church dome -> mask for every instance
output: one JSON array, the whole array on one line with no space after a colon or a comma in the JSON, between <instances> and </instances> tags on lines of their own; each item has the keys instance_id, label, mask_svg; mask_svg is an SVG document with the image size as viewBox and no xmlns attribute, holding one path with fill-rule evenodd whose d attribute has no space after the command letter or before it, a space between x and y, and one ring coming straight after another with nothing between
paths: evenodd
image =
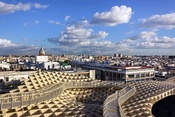
<instances>
[{"instance_id":1,"label":"church dome","mask_svg":"<svg viewBox=\"0 0 175 117\"><path fill-rule=\"evenodd\" d=\"M39 56L44 56L45 54L44 48L42 46L39 51Z\"/></svg>"}]
</instances>

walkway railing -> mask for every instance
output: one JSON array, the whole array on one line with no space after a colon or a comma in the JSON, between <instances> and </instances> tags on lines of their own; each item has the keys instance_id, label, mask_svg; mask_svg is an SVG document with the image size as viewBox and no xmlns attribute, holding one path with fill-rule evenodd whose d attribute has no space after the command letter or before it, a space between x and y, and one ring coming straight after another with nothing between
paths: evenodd
<instances>
[{"instance_id":1,"label":"walkway railing","mask_svg":"<svg viewBox=\"0 0 175 117\"><path fill-rule=\"evenodd\" d=\"M29 92L24 92L22 93L18 92L20 93L5 94L4 97L0 97L0 108L1 110L6 109L12 109L12 108L28 106L28 105L35 104L48 100L52 99L60 95L64 92L64 90L72 88L91 88L106 87L117 86L119 85L114 83L108 82L97 82L93 81L91 82L66 82L62 84L56 84L47 88L42 89Z\"/></svg>"},{"instance_id":2,"label":"walkway railing","mask_svg":"<svg viewBox=\"0 0 175 117\"><path fill-rule=\"evenodd\" d=\"M126 117L126 116L122 108L122 104L125 102L136 93L136 87L132 84L128 83L127 86L118 92L109 96L108 97L105 101L104 105L103 106L103 116L106 117ZM147 99L145 100L150 100L155 99L155 102L149 102L153 104L152 105L156 102L162 99L163 98L167 97L167 96L175 94L175 87L174 83L167 82L155 81L150 81L147 83L154 85L151 83L156 82L156 84L153 84L159 89L155 91L151 90L155 88L154 87L150 88L150 93L151 95L147 97L139 99L140 102L144 102L145 98ZM147 82L142 82L142 83L146 83ZM144 96L146 95L148 94L144 94ZM139 82L141 83L140 81L138 81L139 84ZM139 85L144 85L142 84L141 84ZM151 107L148 108L151 109ZM159 88L160 86L160 90ZM152 93L153 92L155 93Z\"/></svg>"},{"instance_id":3,"label":"walkway railing","mask_svg":"<svg viewBox=\"0 0 175 117\"><path fill-rule=\"evenodd\" d=\"M136 89L137 88L133 87L126 86L124 89L123 88L119 94L118 103L119 109L120 117L125 117L125 115L122 109L121 105L136 93Z\"/></svg>"},{"instance_id":4,"label":"walkway railing","mask_svg":"<svg viewBox=\"0 0 175 117\"><path fill-rule=\"evenodd\" d=\"M108 96L103 105L103 116L106 117L125 117L125 115L121 107L122 104L132 96L136 93L136 89L135 87L127 86L126 87L119 91L115 91L117 92L113 94L109 96Z\"/></svg>"},{"instance_id":5,"label":"walkway railing","mask_svg":"<svg viewBox=\"0 0 175 117\"><path fill-rule=\"evenodd\" d=\"M115 92L115 93L107 97L107 98L103 104L103 116L106 117L115 117L113 116L118 117L119 117L119 114L117 106L118 108L118 91Z\"/></svg>"},{"instance_id":6,"label":"walkway railing","mask_svg":"<svg viewBox=\"0 0 175 117\"><path fill-rule=\"evenodd\" d=\"M25 71L21 72L7 71L2 71L4 72L0 72L0 76L9 76L22 75L31 75L35 73L37 71Z\"/></svg>"}]
</instances>

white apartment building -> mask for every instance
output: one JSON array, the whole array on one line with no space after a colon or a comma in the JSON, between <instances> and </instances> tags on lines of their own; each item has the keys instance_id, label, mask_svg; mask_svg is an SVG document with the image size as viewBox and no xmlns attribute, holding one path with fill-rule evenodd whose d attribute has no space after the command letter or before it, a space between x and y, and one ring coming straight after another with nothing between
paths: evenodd
<instances>
[{"instance_id":1,"label":"white apartment building","mask_svg":"<svg viewBox=\"0 0 175 117\"><path fill-rule=\"evenodd\" d=\"M43 62L42 65L42 69L48 70L55 69L60 69L60 63L58 62Z\"/></svg>"},{"instance_id":2,"label":"white apartment building","mask_svg":"<svg viewBox=\"0 0 175 117\"><path fill-rule=\"evenodd\" d=\"M6 62L0 61L0 67L1 69L10 70L10 64Z\"/></svg>"},{"instance_id":3,"label":"white apartment building","mask_svg":"<svg viewBox=\"0 0 175 117\"><path fill-rule=\"evenodd\" d=\"M83 69L94 70L95 70L95 75L96 79L111 81L127 81L125 82L129 81L140 80L153 78L155 74L154 72L154 68L153 67L143 66L127 66L123 67L109 66L104 66L100 67L94 66L83 66Z\"/></svg>"}]
</instances>

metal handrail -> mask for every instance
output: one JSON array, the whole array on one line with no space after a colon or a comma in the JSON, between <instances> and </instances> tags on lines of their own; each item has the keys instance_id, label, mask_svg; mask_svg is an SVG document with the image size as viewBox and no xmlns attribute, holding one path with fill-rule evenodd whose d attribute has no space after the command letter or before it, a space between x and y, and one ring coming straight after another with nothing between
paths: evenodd
<instances>
[{"instance_id":1,"label":"metal handrail","mask_svg":"<svg viewBox=\"0 0 175 117\"><path fill-rule=\"evenodd\" d=\"M118 86L117 84L104 82L97 82L94 81L90 82L66 82L62 84L57 84L53 85L50 87L43 89L33 91L29 92L25 92L21 93L22 92L11 94L10 93L5 95L5 97L0 97L0 108L1 110L6 109L10 109L18 107L23 107L28 105L35 104L48 100L52 99L60 95L64 92L64 90L72 88L88 88L105 87Z\"/></svg>"}]
</instances>

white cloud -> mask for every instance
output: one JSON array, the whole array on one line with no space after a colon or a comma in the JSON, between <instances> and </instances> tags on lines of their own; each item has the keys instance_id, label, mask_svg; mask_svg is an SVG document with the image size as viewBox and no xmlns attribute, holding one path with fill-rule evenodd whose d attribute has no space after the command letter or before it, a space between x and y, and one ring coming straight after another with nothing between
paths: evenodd
<instances>
[{"instance_id":1,"label":"white cloud","mask_svg":"<svg viewBox=\"0 0 175 117\"><path fill-rule=\"evenodd\" d=\"M90 40L94 40L102 38L104 38L109 34L104 31L99 31L98 33L94 34L92 29L87 29L80 27L73 26L69 26L64 30L66 31L62 31L60 37L56 38L50 38L49 41L55 43L57 43L61 45L70 45L74 46L72 45L75 44L79 45L84 44L84 43L89 41Z\"/></svg>"},{"instance_id":2,"label":"white cloud","mask_svg":"<svg viewBox=\"0 0 175 117\"><path fill-rule=\"evenodd\" d=\"M159 38L155 32L148 32L145 31L141 32L142 33L136 35L124 40L119 43L120 44L124 43L131 48L136 49L170 49L175 48L175 38L171 38L167 36L163 36Z\"/></svg>"},{"instance_id":3,"label":"white cloud","mask_svg":"<svg viewBox=\"0 0 175 117\"><path fill-rule=\"evenodd\" d=\"M138 34L122 40L120 42L114 43L105 39L107 37L108 33L104 31L98 31L96 34L92 29L88 29L80 26L72 25L73 26L68 26L65 30L61 32L60 36L57 38L49 38L48 41L56 45L56 47L51 49L54 50L52 51L70 54L98 54L102 55L107 54L121 53L126 54L155 54L156 52L161 53L160 50L163 51L162 54L165 53L167 54L167 51L170 50L175 49L175 38L173 38L166 36L158 37L156 32L152 31L145 31L141 32ZM150 53L153 52L155 53Z\"/></svg>"},{"instance_id":4,"label":"white cloud","mask_svg":"<svg viewBox=\"0 0 175 117\"><path fill-rule=\"evenodd\" d=\"M74 21L70 23L68 23L66 24L72 26L73 25L77 27L84 27L89 26L89 22L85 19L81 19L80 21Z\"/></svg>"},{"instance_id":5,"label":"white cloud","mask_svg":"<svg viewBox=\"0 0 175 117\"><path fill-rule=\"evenodd\" d=\"M111 43L113 42L103 40L103 38L107 38L105 37L109 34L104 31L100 31L96 33L91 29L87 29L80 27L73 26L69 26L64 30L66 31L62 31L61 35L57 38L49 38L48 41L53 43L56 44L57 48L57 49L53 48L55 49L52 50L59 50L63 52L76 53L94 53L99 54L103 53L106 54L108 53L109 55L109 51L113 52L116 48L116 52L118 47L117 48L115 44Z\"/></svg>"},{"instance_id":6,"label":"white cloud","mask_svg":"<svg viewBox=\"0 0 175 117\"><path fill-rule=\"evenodd\" d=\"M121 53L121 51L122 51L126 53L127 51L129 54L133 54L150 55L154 54L152 55L158 54L156 55L162 54L160 55L167 54L175 54L175 52L171 50L175 49L175 37L170 37L166 36L158 37L156 32L151 31L149 32L145 31L144 31L138 34L128 38L120 41L121 42L116 43L117 46ZM129 53L129 51L131 52L133 53Z\"/></svg>"},{"instance_id":7,"label":"white cloud","mask_svg":"<svg viewBox=\"0 0 175 117\"><path fill-rule=\"evenodd\" d=\"M22 54L24 54L29 53L27 54L31 53L29 54L34 53L39 49L38 48L32 45L26 45L13 43L9 40L5 39L1 39L0 37L0 51L1 49L0 53L1 55L4 54L19 54L17 55Z\"/></svg>"},{"instance_id":8,"label":"white cloud","mask_svg":"<svg viewBox=\"0 0 175 117\"><path fill-rule=\"evenodd\" d=\"M166 36L165 36L158 38L159 37L155 37L154 39L147 40L144 40L136 44L136 48L143 49L170 49L175 48L175 38L171 38Z\"/></svg>"},{"instance_id":9,"label":"white cloud","mask_svg":"<svg viewBox=\"0 0 175 117\"><path fill-rule=\"evenodd\" d=\"M129 39L133 40L137 40L145 38L147 40L154 38L157 34L155 32L149 31L151 32L144 31L142 32L141 33L131 37Z\"/></svg>"},{"instance_id":10,"label":"white cloud","mask_svg":"<svg viewBox=\"0 0 175 117\"><path fill-rule=\"evenodd\" d=\"M82 27L96 25L114 26L115 26L119 24L128 23L133 13L132 14L132 9L129 7L123 6L117 7L119 6L115 6L111 8L110 11L102 12L101 13L97 12L93 15L92 19L89 21L84 18L83 18L79 21L74 21L70 23L67 24L69 25L74 25L78 27ZM65 20L68 18L70 17L66 15Z\"/></svg>"},{"instance_id":11,"label":"white cloud","mask_svg":"<svg viewBox=\"0 0 175 117\"><path fill-rule=\"evenodd\" d=\"M67 52L63 50L66 50L72 53L77 53L96 54L112 54L117 53L132 54L130 53L137 54L144 54L142 55L151 54L158 54L156 53L162 54L166 54L169 52L169 54L173 54L173 51L169 51L170 50L175 49L175 37L171 37L173 38L166 36L158 37L156 33L154 32L148 32L144 31L140 33L127 39L125 39L115 44L110 41L100 40L90 40L84 41L77 43L71 42L67 45L66 43L59 45L58 47L61 51L65 52Z\"/></svg>"},{"instance_id":12,"label":"white cloud","mask_svg":"<svg viewBox=\"0 0 175 117\"><path fill-rule=\"evenodd\" d=\"M66 16L65 19L66 22L70 17L71 16Z\"/></svg>"},{"instance_id":13,"label":"white cloud","mask_svg":"<svg viewBox=\"0 0 175 117\"><path fill-rule=\"evenodd\" d=\"M96 33L91 29L86 28L84 27L90 26L94 24L100 24L110 26L114 26L120 24L129 22L130 17L131 19L132 13L132 9L129 7L123 6L119 7L117 6L113 6L110 11L106 12L99 13L95 13L91 21L90 22L84 18L79 21L74 21L70 23L67 23L67 26L65 30L61 32L60 36L57 38L49 38L48 41L56 45L56 48L52 48L53 51L59 51L65 53L80 53L85 54L83 53L90 54L112 54L118 52L128 52L132 51L132 48L126 44L116 44L104 39L108 36L108 33L104 31L99 31ZM65 17L65 21L67 18L69 17Z\"/></svg>"},{"instance_id":14,"label":"white cloud","mask_svg":"<svg viewBox=\"0 0 175 117\"><path fill-rule=\"evenodd\" d=\"M88 54L107 55L111 55L118 52L118 53L125 52L123 53L128 53L132 51L133 50L126 47L129 47L123 44L118 44L120 45L110 42L112 41L101 40L103 41L88 40L90 41L81 42L81 44L76 44L72 43L72 46L64 44L65 45L59 45L55 48L53 48L54 51L58 51L63 53L72 54Z\"/></svg>"},{"instance_id":15,"label":"white cloud","mask_svg":"<svg viewBox=\"0 0 175 117\"><path fill-rule=\"evenodd\" d=\"M92 19L91 24L97 24L111 26L115 26L119 24L128 23L132 15L132 9L129 7L123 6L117 7L119 6L115 6L111 8L110 11L104 12L101 13L97 12L94 14Z\"/></svg>"},{"instance_id":16,"label":"white cloud","mask_svg":"<svg viewBox=\"0 0 175 117\"><path fill-rule=\"evenodd\" d=\"M149 18L145 19L141 19L142 23L143 24L140 24L141 27L156 28L162 28L171 29L175 28L175 13L169 13L171 14L156 15L154 15Z\"/></svg>"},{"instance_id":17,"label":"white cloud","mask_svg":"<svg viewBox=\"0 0 175 117\"><path fill-rule=\"evenodd\" d=\"M26 11L31 9L32 7L37 9L42 8L46 8L49 6L47 5L42 5L37 3L31 4L33 3L28 3L24 4L20 2L17 4L10 4L0 1L0 14L13 13L16 11L23 10L21 11Z\"/></svg>"},{"instance_id":18,"label":"white cloud","mask_svg":"<svg viewBox=\"0 0 175 117\"><path fill-rule=\"evenodd\" d=\"M60 23L61 22L50 20L48 20L49 23L59 25Z\"/></svg>"},{"instance_id":19,"label":"white cloud","mask_svg":"<svg viewBox=\"0 0 175 117\"><path fill-rule=\"evenodd\" d=\"M16 46L16 44L14 44L9 40L4 39L0 39L0 46L3 47Z\"/></svg>"},{"instance_id":20,"label":"white cloud","mask_svg":"<svg viewBox=\"0 0 175 117\"><path fill-rule=\"evenodd\" d=\"M48 7L50 5L42 5L38 3L35 3L30 5L37 9L41 9L40 8L44 9Z\"/></svg>"},{"instance_id":21,"label":"white cloud","mask_svg":"<svg viewBox=\"0 0 175 117\"><path fill-rule=\"evenodd\" d=\"M32 22L24 22L23 25L24 26L26 27L35 25L39 24L40 21L38 20L36 20Z\"/></svg>"},{"instance_id":22,"label":"white cloud","mask_svg":"<svg viewBox=\"0 0 175 117\"><path fill-rule=\"evenodd\" d=\"M109 41L103 39L106 38L108 34L108 33L104 31L100 31L96 33L91 29L87 29L80 27L73 26L69 26L64 30L66 31L62 31L61 35L57 38L49 38L48 41L56 45L58 47L51 49L54 51L59 51L63 53L68 53L81 54L79 53L86 54L113 54L114 52L125 51L130 51L132 50L125 47L127 46L122 45L118 45Z\"/></svg>"}]
</instances>

